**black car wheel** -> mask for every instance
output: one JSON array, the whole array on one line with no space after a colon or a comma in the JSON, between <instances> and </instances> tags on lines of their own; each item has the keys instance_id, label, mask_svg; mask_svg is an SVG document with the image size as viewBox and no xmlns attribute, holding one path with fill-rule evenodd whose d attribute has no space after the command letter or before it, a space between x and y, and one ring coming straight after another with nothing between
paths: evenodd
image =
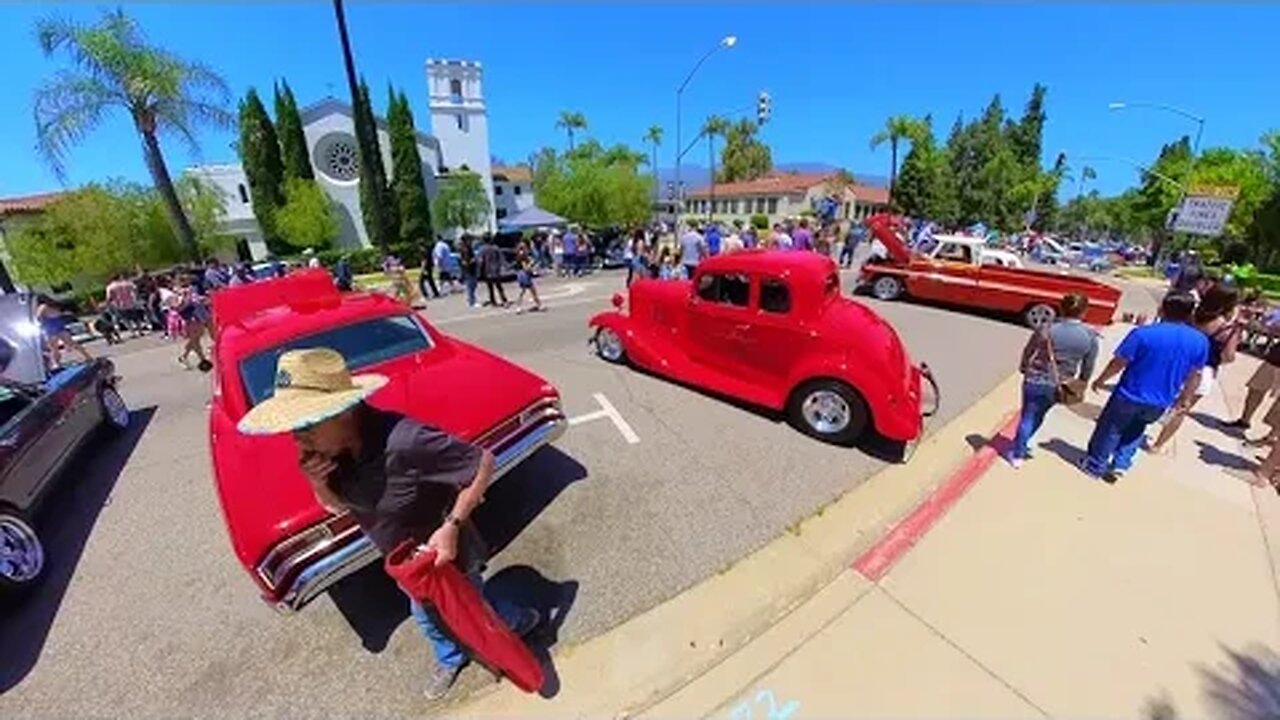
<instances>
[{"instance_id":1,"label":"black car wheel","mask_svg":"<svg viewBox=\"0 0 1280 720\"><path fill-rule=\"evenodd\" d=\"M857 391L843 382L827 379L821 379L806 383L793 392L788 407L788 416L792 424L806 434L830 443L847 446L853 444L867 427L868 414L865 402Z\"/></svg>"},{"instance_id":2,"label":"black car wheel","mask_svg":"<svg viewBox=\"0 0 1280 720\"><path fill-rule=\"evenodd\" d=\"M0 507L0 590L19 590L35 584L42 576L45 564L44 548L33 526L24 514L12 508Z\"/></svg>"},{"instance_id":3,"label":"black car wheel","mask_svg":"<svg viewBox=\"0 0 1280 720\"><path fill-rule=\"evenodd\" d=\"M104 386L99 393L99 400L106 429L113 434L120 434L126 431L130 424L130 411L124 400L117 390L111 386Z\"/></svg>"}]
</instances>

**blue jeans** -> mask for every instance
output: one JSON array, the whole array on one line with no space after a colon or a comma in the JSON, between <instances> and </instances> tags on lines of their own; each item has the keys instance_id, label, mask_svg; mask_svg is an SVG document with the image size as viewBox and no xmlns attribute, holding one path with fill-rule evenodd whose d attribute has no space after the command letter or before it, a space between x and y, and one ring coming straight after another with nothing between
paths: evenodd
<instances>
[{"instance_id":1,"label":"blue jeans","mask_svg":"<svg viewBox=\"0 0 1280 720\"><path fill-rule=\"evenodd\" d=\"M444 667L459 668L467 659L467 653L452 637L438 619L434 610L425 607L410 597L410 613L423 634L431 643L438 662ZM508 627L513 627L522 610L509 601L486 596L486 599L497 614ZM483 582L480 572L467 575L472 584L483 591Z\"/></svg>"},{"instance_id":2,"label":"blue jeans","mask_svg":"<svg viewBox=\"0 0 1280 720\"><path fill-rule=\"evenodd\" d=\"M1114 391L1098 419L1088 444L1088 453L1082 468L1092 475L1102 475L1110 471L1124 472L1131 468L1136 454L1148 425L1160 419L1166 408L1133 402Z\"/></svg>"},{"instance_id":3,"label":"blue jeans","mask_svg":"<svg viewBox=\"0 0 1280 720\"><path fill-rule=\"evenodd\" d=\"M466 290L467 303L470 307L476 305L476 290L478 283L477 277L473 275L467 275L463 277Z\"/></svg>"},{"instance_id":4,"label":"blue jeans","mask_svg":"<svg viewBox=\"0 0 1280 720\"><path fill-rule=\"evenodd\" d=\"M1030 456L1029 444L1033 436L1041 426L1048 411L1055 403L1055 386L1047 384L1024 382L1022 392L1022 407L1010 457L1015 458L1026 458Z\"/></svg>"}]
</instances>

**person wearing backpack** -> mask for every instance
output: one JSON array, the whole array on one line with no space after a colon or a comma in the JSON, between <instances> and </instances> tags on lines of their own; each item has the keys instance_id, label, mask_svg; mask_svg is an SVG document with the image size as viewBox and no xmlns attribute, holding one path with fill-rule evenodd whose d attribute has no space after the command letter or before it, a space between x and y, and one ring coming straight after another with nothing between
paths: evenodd
<instances>
[{"instance_id":1,"label":"person wearing backpack","mask_svg":"<svg viewBox=\"0 0 1280 720\"><path fill-rule=\"evenodd\" d=\"M1082 400L1097 359L1099 345L1098 334L1080 320L1088 305L1088 299L1081 293L1071 293L1060 299L1058 319L1047 328L1034 331L1022 351L1020 370L1024 376L1021 411L1013 444L1004 459L1015 469L1031 456L1030 447L1031 439L1042 424L1049 410L1056 404L1074 404Z\"/></svg>"}]
</instances>

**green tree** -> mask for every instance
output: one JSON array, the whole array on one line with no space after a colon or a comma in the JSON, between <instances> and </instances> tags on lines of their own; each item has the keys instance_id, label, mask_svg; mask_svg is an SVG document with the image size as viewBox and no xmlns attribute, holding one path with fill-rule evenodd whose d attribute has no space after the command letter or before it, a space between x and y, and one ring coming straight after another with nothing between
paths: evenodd
<instances>
[{"instance_id":1,"label":"green tree","mask_svg":"<svg viewBox=\"0 0 1280 720\"><path fill-rule=\"evenodd\" d=\"M485 223L491 208L489 198L478 173L464 171L451 173L440 181L440 186L432 208L433 215L442 228L465 230L475 228Z\"/></svg>"},{"instance_id":2,"label":"green tree","mask_svg":"<svg viewBox=\"0 0 1280 720\"><path fill-rule=\"evenodd\" d=\"M1044 104L1047 88L1036 82L1027 104L1022 118L1017 124L1010 126L1008 141L1017 160L1027 167L1039 168L1041 160L1043 129L1047 119Z\"/></svg>"},{"instance_id":3,"label":"green tree","mask_svg":"<svg viewBox=\"0 0 1280 720\"><path fill-rule=\"evenodd\" d=\"M367 234L373 245L385 250L399 241L399 222L394 192L388 187L378 135L376 121L372 108L367 84L361 79L358 89L358 95L353 105L353 118L359 152L359 192L361 212Z\"/></svg>"},{"instance_id":4,"label":"green tree","mask_svg":"<svg viewBox=\"0 0 1280 720\"><path fill-rule=\"evenodd\" d=\"M718 180L722 182L730 182L755 179L766 175L773 167L770 148L757 138L758 126L753 120L742 119L728 127L725 137L726 142L721 154L721 169Z\"/></svg>"},{"instance_id":5,"label":"green tree","mask_svg":"<svg viewBox=\"0 0 1280 720\"><path fill-rule=\"evenodd\" d=\"M644 156L621 145L606 149L591 139L576 148L574 152L561 155L546 147L532 159L534 168L534 189L541 207L576 222L591 226L632 225L644 222L651 212L649 181L637 172Z\"/></svg>"},{"instance_id":6,"label":"green tree","mask_svg":"<svg viewBox=\"0 0 1280 720\"><path fill-rule=\"evenodd\" d=\"M930 118L923 119L921 131L903 161L896 185L896 195L897 203L907 215L925 218L948 225L957 223L959 211L955 185L950 163L945 152L937 147L934 138Z\"/></svg>"},{"instance_id":7,"label":"green tree","mask_svg":"<svg viewBox=\"0 0 1280 720\"><path fill-rule=\"evenodd\" d=\"M569 151L572 152L575 146L574 137L575 130L586 130L588 125L585 115L580 112L570 111L565 110L561 112L555 126L558 129L564 129L567 134Z\"/></svg>"},{"instance_id":8,"label":"green tree","mask_svg":"<svg viewBox=\"0 0 1280 720\"><path fill-rule=\"evenodd\" d=\"M254 213L269 248L273 252L282 252L288 248L281 246L275 224L275 213L284 203L284 168L276 130L255 89L250 88L239 106L239 136L238 149L248 184Z\"/></svg>"},{"instance_id":9,"label":"green tree","mask_svg":"<svg viewBox=\"0 0 1280 720\"><path fill-rule=\"evenodd\" d=\"M392 89L389 94L387 121L390 140L393 172L392 188L397 199L400 222L399 234L402 241L426 244L433 238L431 211L426 188L418 142L418 135L408 98L403 92L397 93Z\"/></svg>"},{"instance_id":10,"label":"green tree","mask_svg":"<svg viewBox=\"0 0 1280 720\"><path fill-rule=\"evenodd\" d=\"M286 80L274 86L274 101L276 117L276 125L282 156L285 177L307 180L314 180L314 174L303 126L296 100Z\"/></svg>"},{"instance_id":11,"label":"green tree","mask_svg":"<svg viewBox=\"0 0 1280 720\"><path fill-rule=\"evenodd\" d=\"M898 168L898 155L899 143L905 140L910 142L920 135L923 129L920 120L904 115L896 115L888 118L883 129L874 134L870 140L870 146L873 151L887 142L890 146L891 154L891 161L889 190L890 204L894 204L894 193Z\"/></svg>"},{"instance_id":12,"label":"green tree","mask_svg":"<svg viewBox=\"0 0 1280 720\"><path fill-rule=\"evenodd\" d=\"M199 250L166 165L158 138L160 134L176 135L193 150L198 150L195 132L199 126L230 127L233 118L226 108L228 97L227 85L214 71L199 63L185 60L148 42L135 22L118 9L104 13L95 25L83 25L70 20L51 18L38 21L35 28L39 46L47 58L63 50L76 69L62 71L35 91L34 113L38 151L61 178L65 175L64 162L67 152L100 125L114 111L122 111L130 118L142 141L144 157L156 189L162 198L168 217L189 258L197 259Z\"/></svg>"},{"instance_id":13,"label":"green tree","mask_svg":"<svg viewBox=\"0 0 1280 720\"><path fill-rule=\"evenodd\" d=\"M286 182L286 202L276 213L276 223L280 237L295 250L309 248L319 250L329 247L337 238L340 232L340 225L333 206L333 202L317 183L299 178L289 178Z\"/></svg>"},{"instance_id":14,"label":"green tree","mask_svg":"<svg viewBox=\"0 0 1280 720\"><path fill-rule=\"evenodd\" d=\"M184 249L168 220L166 205L155 190L134 184L115 181L106 184L91 184L70 193L48 207L39 218L16 231L8 242L16 276L24 282L38 286L53 286L65 283L98 284L119 271L132 270L135 266L154 267L172 264L184 256ZM228 240L216 234L217 217L222 213L221 199L214 188L186 176L177 182L176 191L195 227L208 234L201 246L208 252Z\"/></svg>"},{"instance_id":15,"label":"green tree","mask_svg":"<svg viewBox=\"0 0 1280 720\"><path fill-rule=\"evenodd\" d=\"M223 231L222 223L226 213L227 197L218 186L191 175L185 175L176 182L176 190L187 217L189 218L198 246L205 256L213 255L233 247L235 242L234 238ZM150 201L154 208L163 208L163 204L153 192ZM155 231L155 235L161 235L162 228Z\"/></svg>"}]
</instances>

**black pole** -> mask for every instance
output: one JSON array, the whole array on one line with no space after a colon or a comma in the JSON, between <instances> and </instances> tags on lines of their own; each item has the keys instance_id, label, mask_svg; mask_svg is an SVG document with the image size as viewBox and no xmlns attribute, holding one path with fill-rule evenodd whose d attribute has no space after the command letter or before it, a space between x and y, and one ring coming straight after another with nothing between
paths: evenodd
<instances>
[{"instance_id":1,"label":"black pole","mask_svg":"<svg viewBox=\"0 0 1280 720\"><path fill-rule=\"evenodd\" d=\"M344 60L345 68L350 94L354 107L359 96L357 79L344 12L342 0L333 0L333 2Z\"/></svg>"},{"instance_id":2,"label":"black pole","mask_svg":"<svg viewBox=\"0 0 1280 720\"><path fill-rule=\"evenodd\" d=\"M353 127L357 138L360 157L360 183L376 180L370 170L373 165L366 159L381 151L375 123L371 113L366 123L360 120L363 107L345 16L342 0L332 0L338 27L351 99ZM373 182L371 187L361 194L361 200L370 199L372 207L368 209L374 227L370 228L366 222L366 233L372 245L385 247L386 237L382 202L386 189ZM368 131L362 133L361 128L366 125L372 126L372 137L368 137Z\"/></svg>"}]
</instances>

